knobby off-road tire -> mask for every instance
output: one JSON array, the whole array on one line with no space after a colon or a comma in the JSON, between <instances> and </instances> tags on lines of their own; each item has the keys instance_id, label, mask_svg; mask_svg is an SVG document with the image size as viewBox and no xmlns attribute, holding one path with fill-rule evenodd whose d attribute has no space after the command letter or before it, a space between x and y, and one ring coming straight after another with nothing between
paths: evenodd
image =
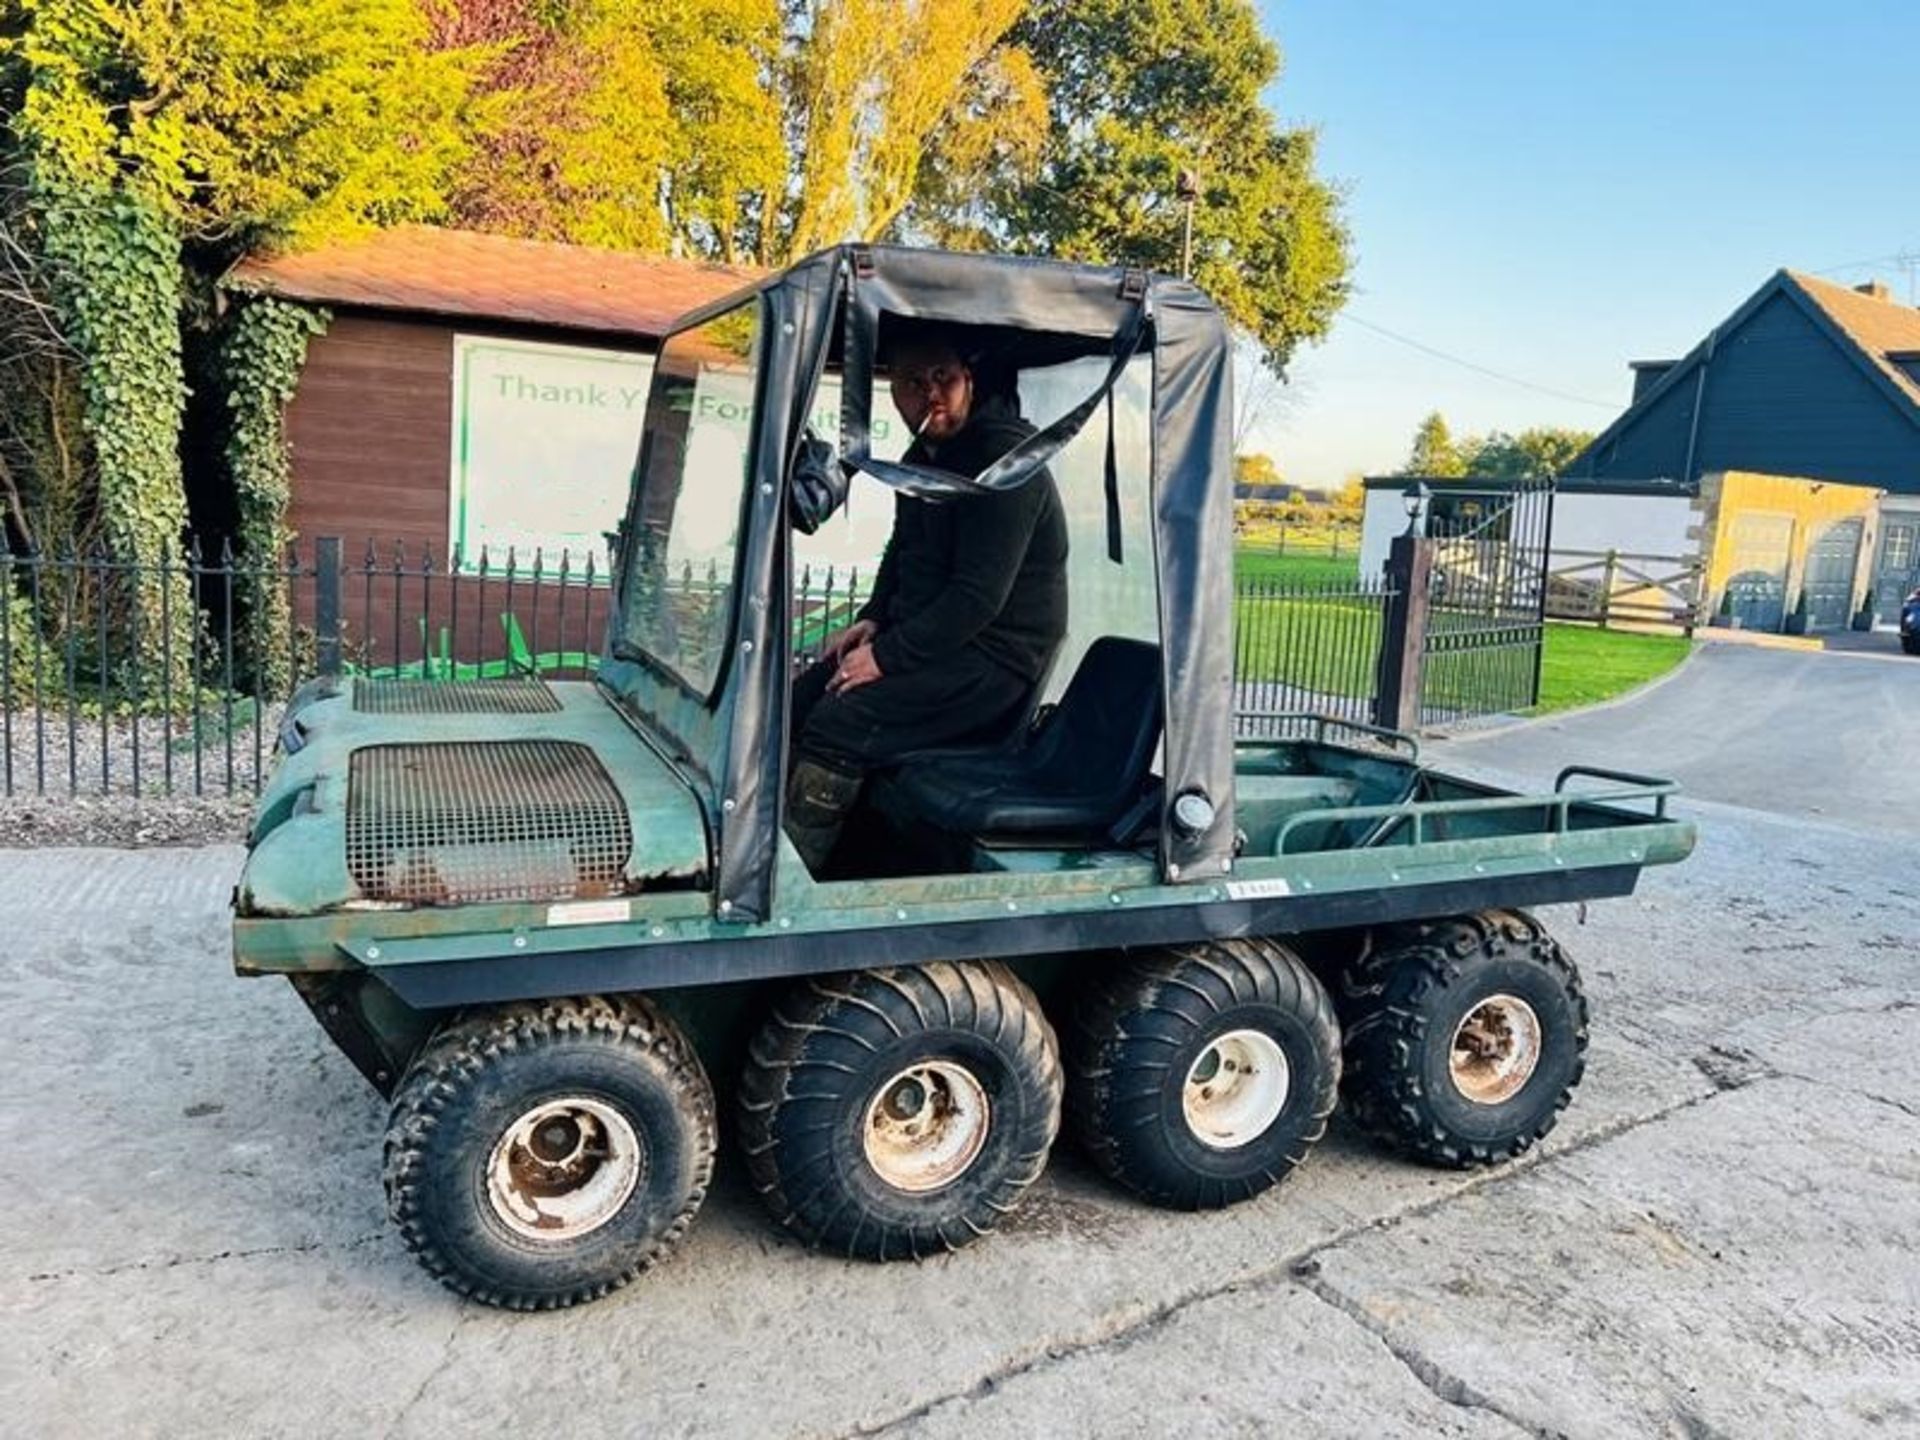
<instances>
[{"instance_id":1,"label":"knobby off-road tire","mask_svg":"<svg viewBox=\"0 0 1920 1440\"><path fill-rule=\"evenodd\" d=\"M1299 958L1274 940L1244 939L1157 951L1132 960L1083 998L1069 1032L1068 1124L1077 1139L1103 1172L1157 1206L1195 1210L1221 1207L1263 1192L1297 1166L1324 1132L1336 1099L1340 1068L1339 1032L1331 999Z\"/></svg>"},{"instance_id":2,"label":"knobby off-road tire","mask_svg":"<svg viewBox=\"0 0 1920 1440\"><path fill-rule=\"evenodd\" d=\"M809 1243L862 1259L916 1258L969 1244L992 1230L1041 1172L1059 1124L1063 1083L1055 1036L1031 991L1002 964L982 962L867 971L812 979L785 994L752 1044L739 1093L740 1136L752 1182L775 1219Z\"/></svg>"},{"instance_id":3,"label":"knobby off-road tire","mask_svg":"<svg viewBox=\"0 0 1920 1440\"><path fill-rule=\"evenodd\" d=\"M1553 1128L1583 1074L1589 1014L1576 967L1538 922L1521 911L1492 911L1384 931L1375 950L1346 971L1337 995L1346 1037L1344 1095L1351 1116L1365 1131L1418 1158L1455 1169L1490 1164L1520 1155Z\"/></svg>"},{"instance_id":4,"label":"knobby off-road tire","mask_svg":"<svg viewBox=\"0 0 1920 1440\"><path fill-rule=\"evenodd\" d=\"M642 997L620 996L499 1007L462 1016L439 1031L414 1060L395 1095L385 1148L385 1185L391 1217L422 1266L452 1289L489 1304L516 1310L559 1308L600 1297L636 1278L684 1235L708 1192L716 1143L713 1091L692 1049L673 1023Z\"/></svg>"}]
</instances>

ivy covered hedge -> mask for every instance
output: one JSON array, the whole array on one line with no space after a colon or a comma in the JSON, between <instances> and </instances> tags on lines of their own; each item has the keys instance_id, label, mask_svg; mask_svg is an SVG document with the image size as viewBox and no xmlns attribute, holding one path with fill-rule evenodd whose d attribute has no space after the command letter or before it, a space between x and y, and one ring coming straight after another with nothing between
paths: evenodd
<instances>
[{"instance_id":1,"label":"ivy covered hedge","mask_svg":"<svg viewBox=\"0 0 1920 1440\"><path fill-rule=\"evenodd\" d=\"M327 312L266 297L252 297L241 302L221 345L217 369L228 415L224 457L237 502L236 548L241 555L260 559L283 554L293 537L286 518L290 499L290 460L285 433L285 413L294 393L311 337L324 332L330 318ZM285 577L255 571L243 578L241 598L254 633L278 636L289 634L292 616ZM262 684L272 691L288 684L286 651L275 645L260 659Z\"/></svg>"}]
</instances>

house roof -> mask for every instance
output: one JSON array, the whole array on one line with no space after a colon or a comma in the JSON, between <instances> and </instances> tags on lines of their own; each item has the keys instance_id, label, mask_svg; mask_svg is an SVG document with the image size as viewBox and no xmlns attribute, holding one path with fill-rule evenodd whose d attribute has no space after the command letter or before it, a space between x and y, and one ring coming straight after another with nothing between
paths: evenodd
<instances>
[{"instance_id":1,"label":"house roof","mask_svg":"<svg viewBox=\"0 0 1920 1440\"><path fill-rule=\"evenodd\" d=\"M1902 305L1886 296L1865 293L1782 268L1689 353L1666 368L1568 467L1568 474L1577 476L1643 413L1682 383L1775 295L1786 295L1871 380L1895 409L1920 428L1920 381L1894 360L1904 352L1920 349L1920 309Z\"/></svg>"},{"instance_id":2,"label":"house roof","mask_svg":"<svg viewBox=\"0 0 1920 1440\"><path fill-rule=\"evenodd\" d=\"M1920 381L1894 362L1893 357L1920 350L1920 309L1793 272L1783 272L1880 370L1920 407Z\"/></svg>"},{"instance_id":3,"label":"house roof","mask_svg":"<svg viewBox=\"0 0 1920 1440\"><path fill-rule=\"evenodd\" d=\"M271 259L249 259L236 266L223 281L228 288L312 303L446 317L494 320L659 338L684 314L762 278L745 268L409 224L355 240Z\"/></svg>"}]
</instances>

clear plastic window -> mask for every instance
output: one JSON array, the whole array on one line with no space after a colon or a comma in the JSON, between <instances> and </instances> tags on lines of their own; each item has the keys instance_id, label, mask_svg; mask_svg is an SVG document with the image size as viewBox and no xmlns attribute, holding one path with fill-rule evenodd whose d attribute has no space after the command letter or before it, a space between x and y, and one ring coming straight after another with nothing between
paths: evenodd
<instances>
[{"instance_id":1,"label":"clear plastic window","mask_svg":"<svg viewBox=\"0 0 1920 1440\"><path fill-rule=\"evenodd\" d=\"M671 337L659 353L647 407L645 467L628 536L630 553L622 604L622 638L703 695L711 692L719 677L731 629L739 545L749 471L760 358L760 305L757 297L711 321Z\"/></svg>"}]
</instances>

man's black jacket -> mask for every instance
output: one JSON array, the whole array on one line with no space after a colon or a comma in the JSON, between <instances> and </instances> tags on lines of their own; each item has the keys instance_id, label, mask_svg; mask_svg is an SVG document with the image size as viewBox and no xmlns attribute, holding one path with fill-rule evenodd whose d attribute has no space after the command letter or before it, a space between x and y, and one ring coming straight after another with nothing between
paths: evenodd
<instances>
[{"instance_id":1,"label":"man's black jacket","mask_svg":"<svg viewBox=\"0 0 1920 1440\"><path fill-rule=\"evenodd\" d=\"M1068 537L1064 515L1052 476L1044 468L1018 488L933 502L902 494L896 497L896 519L871 598L860 614L880 626L873 652L883 674L902 674L972 648L1029 680L1039 680L1066 629ZM968 476L976 475L1032 433L1034 428L998 399L985 399L959 432L936 448L917 441L904 460Z\"/></svg>"}]
</instances>

